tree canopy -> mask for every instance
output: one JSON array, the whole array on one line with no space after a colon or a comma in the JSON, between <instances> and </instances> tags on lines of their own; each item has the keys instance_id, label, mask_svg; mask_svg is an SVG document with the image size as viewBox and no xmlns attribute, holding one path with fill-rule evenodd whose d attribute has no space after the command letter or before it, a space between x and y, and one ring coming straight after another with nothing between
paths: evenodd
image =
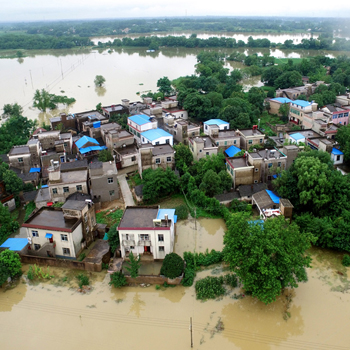
<instances>
[{"instance_id":1,"label":"tree canopy","mask_svg":"<svg viewBox=\"0 0 350 350\"><path fill-rule=\"evenodd\" d=\"M101 75L96 75L95 80L94 78L94 83L95 85L100 87L105 83L106 79Z\"/></svg>"}]
</instances>

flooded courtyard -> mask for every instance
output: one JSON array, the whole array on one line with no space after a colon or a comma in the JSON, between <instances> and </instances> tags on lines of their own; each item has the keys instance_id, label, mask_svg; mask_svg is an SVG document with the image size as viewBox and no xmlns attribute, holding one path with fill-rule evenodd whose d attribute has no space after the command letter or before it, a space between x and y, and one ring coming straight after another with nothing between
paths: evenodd
<instances>
[{"instance_id":1,"label":"flooded courtyard","mask_svg":"<svg viewBox=\"0 0 350 350\"><path fill-rule=\"evenodd\" d=\"M217 300L203 302L196 300L194 287L177 286L172 288L139 287L126 287L116 289L108 285L109 275L104 271L100 273L89 273L91 290L84 294L78 292L77 275L80 271L51 268L50 273L56 277L46 282L30 282L25 277L28 266L23 267L24 274L16 287L10 290L0 289L0 326L2 330L2 349L41 349L48 346L52 349L92 349L122 347L129 349L190 349L189 320L193 318L193 329L194 349L263 349L349 349L350 335L348 328L350 318L349 269L341 266L341 253L313 248L310 252L313 257L313 268L308 269L308 281L291 293L291 303L287 298L288 291L275 302L267 306L248 296L236 299L242 292L241 288L228 289L226 295ZM182 221L178 223L175 248L178 253L188 250L204 251L208 249L222 249L222 239L225 229L225 223L219 219L200 219L196 221ZM228 272L225 267L218 265L197 273L196 279Z\"/></svg>"}]
</instances>

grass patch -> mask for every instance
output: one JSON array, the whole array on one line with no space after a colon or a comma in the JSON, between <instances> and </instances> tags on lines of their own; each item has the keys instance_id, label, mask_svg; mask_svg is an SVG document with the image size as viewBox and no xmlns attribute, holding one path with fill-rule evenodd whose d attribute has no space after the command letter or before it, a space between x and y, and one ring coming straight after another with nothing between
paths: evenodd
<instances>
[{"instance_id":1,"label":"grass patch","mask_svg":"<svg viewBox=\"0 0 350 350\"><path fill-rule=\"evenodd\" d=\"M26 221L29 217L32 212L36 209L36 206L34 201L32 201L26 205L25 208L25 214L24 221Z\"/></svg>"},{"instance_id":2,"label":"grass patch","mask_svg":"<svg viewBox=\"0 0 350 350\"><path fill-rule=\"evenodd\" d=\"M110 227L115 224L119 224L121 218L123 214L123 210L119 209L115 209L117 210L109 211L111 210L101 211L97 213L96 214L96 222L101 224L105 224Z\"/></svg>"},{"instance_id":3,"label":"grass patch","mask_svg":"<svg viewBox=\"0 0 350 350\"><path fill-rule=\"evenodd\" d=\"M129 185L130 188L132 188L134 187L142 184L142 180L139 173L137 172L132 175L127 176L127 181Z\"/></svg>"},{"instance_id":4,"label":"grass patch","mask_svg":"<svg viewBox=\"0 0 350 350\"><path fill-rule=\"evenodd\" d=\"M175 194L170 197L162 199L160 203L159 201L160 208L165 209L169 208L173 209L181 205L186 205L186 203L183 195L181 194Z\"/></svg>"}]
</instances>

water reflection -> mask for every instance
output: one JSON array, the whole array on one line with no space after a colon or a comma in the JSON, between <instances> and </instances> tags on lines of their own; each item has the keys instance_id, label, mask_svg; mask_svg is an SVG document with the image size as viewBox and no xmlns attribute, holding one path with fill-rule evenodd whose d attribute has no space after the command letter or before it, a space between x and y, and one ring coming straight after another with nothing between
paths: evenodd
<instances>
[{"instance_id":1,"label":"water reflection","mask_svg":"<svg viewBox=\"0 0 350 350\"><path fill-rule=\"evenodd\" d=\"M136 318L140 318L141 314L141 311L144 311L146 303L143 301L141 299L138 292L136 292L133 298L132 305L131 303L129 314L132 313L133 313L138 317Z\"/></svg>"},{"instance_id":2,"label":"water reflection","mask_svg":"<svg viewBox=\"0 0 350 350\"><path fill-rule=\"evenodd\" d=\"M14 305L16 305L23 300L24 296L26 295L27 289L27 285L26 283L22 283L22 281L19 281L17 286L13 289L7 290L4 288L0 288L0 313L3 312L7 312L11 311Z\"/></svg>"},{"instance_id":3,"label":"water reflection","mask_svg":"<svg viewBox=\"0 0 350 350\"><path fill-rule=\"evenodd\" d=\"M250 349L269 350L273 346L282 346L285 341L289 346L297 348L303 348L302 342L295 341L288 341L288 337L294 337L304 333L304 322L301 313L301 307L292 305L289 311L291 316L286 322L283 318L284 304L284 297L280 296L273 304L266 305L256 299L250 297L246 297L231 304L224 306L222 310L222 319L225 328L223 332L223 336L240 348L243 349Z\"/></svg>"},{"instance_id":4,"label":"water reflection","mask_svg":"<svg viewBox=\"0 0 350 350\"><path fill-rule=\"evenodd\" d=\"M99 86L95 87L95 92L96 92L98 96L104 96L106 92L107 91L105 87L101 86L97 87Z\"/></svg>"},{"instance_id":5,"label":"water reflection","mask_svg":"<svg viewBox=\"0 0 350 350\"><path fill-rule=\"evenodd\" d=\"M24 59L22 58L18 58L17 62L18 60L18 63L22 64L24 61Z\"/></svg>"}]
</instances>

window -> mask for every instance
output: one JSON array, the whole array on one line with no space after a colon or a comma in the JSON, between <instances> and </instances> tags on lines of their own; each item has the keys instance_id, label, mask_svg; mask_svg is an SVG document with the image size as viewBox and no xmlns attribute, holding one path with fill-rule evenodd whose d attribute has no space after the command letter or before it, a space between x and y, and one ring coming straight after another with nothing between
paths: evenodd
<instances>
[{"instance_id":1,"label":"window","mask_svg":"<svg viewBox=\"0 0 350 350\"><path fill-rule=\"evenodd\" d=\"M174 135L176 135L176 131L174 131Z\"/></svg>"},{"instance_id":2,"label":"window","mask_svg":"<svg viewBox=\"0 0 350 350\"><path fill-rule=\"evenodd\" d=\"M159 145L159 141L158 141L154 143L156 144L154 145Z\"/></svg>"},{"instance_id":3,"label":"window","mask_svg":"<svg viewBox=\"0 0 350 350\"><path fill-rule=\"evenodd\" d=\"M135 247L134 246L130 246L130 249L135 249Z\"/></svg>"},{"instance_id":4,"label":"window","mask_svg":"<svg viewBox=\"0 0 350 350\"><path fill-rule=\"evenodd\" d=\"M202 152L202 150L199 150L199 152Z\"/></svg>"},{"instance_id":5,"label":"window","mask_svg":"<svg viewBox=\"0 0 350 350\"><path fill-rule=\"evenodd\" d=\"M166 139L166 144L169 144L170 143L170 139Z\"/></svg>"},{"instance_id":6,"label":"window","mask_svg":"<svg viewBox=\"0 0 350 350\"><path fill-rule=\"evenodd\" d=\"M53 188L52 191L53 194L57 194L57 188Z\"/></svg>"},{"instance_id":7,"label":"window","mask_svg":"<svg viewBox=\"0 0 350 350\"><path fill-rule=\"evenodd\" d=\"M250 140L249 139L248 144L252 144L253 142L254 141Z\"/></svg>"},{"instance_id":8,"label":"window","mask_svg":"<svg viewBox=\"0 0 350 350\"><path fill-rule=\"evenodd\" d=\"M42 247L41 246L40 244L34 244L34 250L38 250Z\"/></svg>"},{"instance_id":9,"label":"window","mask_svg":"<svg viewBox=\"0 0 350 350\"><path fill-rule=\"evenodd\" d=\"M114 182L113 177L109 178L108 179L108 184L110 184Z\"/></svg>"},{"instance_id":10,"label":"window","mask_svg":"<svg viewBox=\"0 0 350 350\"><path fill-rule=\"evenodd\" d=\"M61 241L68 241L68 235L65 234L61 234Z\"/></svg>"},{"instance_id":11,"label":"window","mask_svg":"<svg viewBox=\"0 0 350 350\"><path fill-rule=\"evenodd\" d=\"M112 191L109 191L109 195L112 196L114 196L115 193L114 190L110 190Z\"/></svg>"},{"instance_id":12,"label":"window","mask_svg":"<svg viewBox=\"0 0 350 350\"><path fill-rule=\"evenodd\" d=\"M143 136L142 138L142 142L145 142L145 140Z\"/></svg>"},{"instance_id":13,"label":"window","mask_svg":"<svg viewBox=\"0 0 350 350\"><path fill-rule=\"evenodd\" d=\"M272 163L269 163L268 166L268 168L271 168L272 167Z\"/></svg>"},{"instance_id":14,"label":"window","mask_svg":"<svg viewBox=\"0 0 350 350\"><path fill-rule=\"evenodd\" d=\"M235 145L236 144L236 140L234 140L233 144Z\"/></svg>"},{"instance_id":15,"label":"window","mask_svg":"<svg viewBox=\"0 0 350 350\"><path fill-rule=\"evenodd\" d=\"M140 137L140 133L138 132L136 133L138 137Z\"/></svg>"},{"instance_id":16,"label":"window","mask_svg":"<svg viewBox=\"0 0 350 350\"><path fill-rule=\"evenodd\" d=\"M339 161L340 161L340 155L337 155L336 160Z\"/></svg>"},{"instance_id":17,"label":"window","mask_svg":"<svg viewBox=\"0 0 350 350\"><path fill-rule=\"evenodd\" d=\"M344 117L348 117L349 113L344 113Z\"/></svg>"},{"instance_id":18,"label":"window","mask_svg":"<svg viewBox=\"0 0 350 350\"><path fill-rule=\"evenodd\" d=\"M260 141L261 144L263 141L263 139L258 140Z\"/></svg>"},{"instance_id":19,"label":"window","mask_svg":"<svg viewBox=\"0 0 350 350\"><path fill-rule=\"evenodd\" d=\"M142 241L149 240L149 235L147 234L140 234L140 240Z\"/></svg>"},{"instance_id":20,"label":"window","mask_svg":"<svg viewBox=\"0 0 350 350\"><path fill-rule=\"evenodd\" d=\"M157 163L155 164L160 164L161 160L160 162L160 158L156 158L155 162Z\"/></svg>"},{"instance_id":21,"label":"window","mask_svg":"<svg viewBox=\"0 0 350 350\"><path fill-rule=\"evenodd\" d=\"M158 242L164 242L164 235L162 234L158 234Z\"/></svg>"},{"instance_id":22,"label":"window","mask_svg":"<svg viewBox=\"0 0 350 350\"><path fill-rule=\"evenodd\" d=\"M227 141L225 141L224 143L225 147L227 145Z\"/></svg>"},{"instance_id":23,"label":"window","mask_svg":"<svg viewBox=\"0 0 350 350\"><path fill-rule=\"evenodd\" d=\"M76 188L77 191L82 191L82 185L77 185Z\"/></svg>"},{"instance_id":24,"label":"window","mask_svg":"<svg viewBox=\"0 0 350 350\"><path fill-rule=\"evenodd\" d=\"M39 237L38 231L32 230L32 236L35 237Z\"/></svg>"},{"instance_id":25,"label":"window","mask_svg":"<svg viewBox=\"0 0 350 350\"><path fill-rule=\"evenodd\" d=\"M69 193L69 187L63 187L63 192L65 193Z\"/></svg>"},{"instance_id":26,"label":"window","mask_svg":"<svg viewBox=\"0 0 350 350\"><path fill-rule=\"evenodd\" d=\"M208 126L206 124L205 127L206 131L208 128Z\"/></svg>"},{"instance_id":27,"label":"window","mask_svg":"<svg viewBox=\"0 0 350 350\"><path fill-rule=\"evenodd\" d=\"M68 146L67 142L64 142L64 147L67 147Z\"/></svg>"},{"instance_id":28,"label":"window","mask_svg":"<svg viewBox=\"0 0 350 350\"><path fill-rule=\"evenodd\" d=\"M70 249L68 248L62 248L63 254L64 255L69 255L70 257Z\"/></svg>"},{"instance_id":29,"label":"window","mask_svg":"<svg viewBox=\"0 0 350 350\"><path fill-rule=\"evenodd\" d=\"M195 136L195 132L192 132L192 136Z\"/></svg>"},{"instance_id":30,"label":"window","mask_svg":"<svg viewBox=\"0 0 350 350\"><path fill-rule=\"evenodd\" d=\"M255 168L255 172L258 172L260 170L257 168Z\"/></svg>"},{"instance_id":31,"label":"window","mask_svg":"<svg viewBox=\"0 0 350 350\"><path fill-rule=\"evenodd\" d=\"M219 146L219 142L216 142L216 146Z\"/></svg>"},{"instance_id":32,"label":"window","mask_svg":"<svg viewBox=\"0 0 350 350\"><path fill-rule=\"evenodd\" d=\"M206 155L209 155L209 152L206 152Z\"/></svg>"},{"instance_id":33,"label":"window","mask_svg":"<svg viewBox=\"0 0 350 350\"><path fill-rule=\"evenodd\" d=\"M281 162L278 162L277 166L280 167L281 167Z\"/></svg>"},{"instance_id":34,"label":"window","mask_svg":"<svg viewBox=\"0 0 350 350\"><path fill-rule=\"evenodd\" d=\"M172 158L171 157L167 157L167 162L171 162L172 160Z\"/></svg>"},{"instance_id":35,"label":"window","mask_svg":"<svg viewBox=\"0 0 350 350\"><path fill-rule=\"evenodd\" d=\"M272 177L269 175L267 178L268 181L271 181Z\"/></svg>"},{"instance_id":36,"label":"window","mask_svg":"<svg viewBox=\"0 0 350 350\"><path fill-rule=\"evenodd\" d=\"M23 162L23 158L18 158L18 162L21 163Z\"/></svg>"},{"instance_id":37,"label":"window","mask_svg":"<svg viewBox=\"0 0 350 350\"><path fill-rule=\"evenodd\" d=\"M136 156L132 156L131 159L131 161L136 161Z\"/></svg>"},{"instance_id":38,"label":"window","mask_svg":"<svg viewBox=\"0 0 350 350\"><path fill-rule=\"evenodd\" d=\"M164 252L164 246L159 246L159 252Z\"/></svg>"}]
</instances>

